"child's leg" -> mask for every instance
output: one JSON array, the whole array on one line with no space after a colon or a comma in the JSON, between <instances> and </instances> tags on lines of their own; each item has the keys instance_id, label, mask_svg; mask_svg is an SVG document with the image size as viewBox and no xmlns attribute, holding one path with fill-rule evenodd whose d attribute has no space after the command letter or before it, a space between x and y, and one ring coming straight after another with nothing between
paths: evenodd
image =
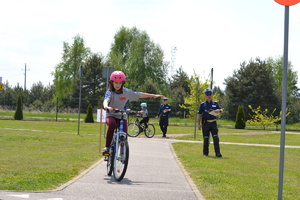
<instances>
[{"instance_id":1,"label":"child's leg","mask_svg":"<svg viewBox=\"0 0 300 200\"><path fill-rule=\"evenodd\" d=\"M116 127L116 119L113 117L107 117L106 119L106 123L108 126L108 128L106 138L106 147L109 147L111 143L113 136L114 131Z\"/></svg>"}]
</instances>

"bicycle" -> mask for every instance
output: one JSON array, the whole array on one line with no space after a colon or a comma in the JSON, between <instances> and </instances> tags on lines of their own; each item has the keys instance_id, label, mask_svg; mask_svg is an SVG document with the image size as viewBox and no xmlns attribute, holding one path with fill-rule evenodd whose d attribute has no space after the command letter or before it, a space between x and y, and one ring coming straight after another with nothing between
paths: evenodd
<instances>
[{"instance_id":1,"label":"bicycle","mask_svg":"<svg viewBox=\"0 0 300 200\"><path fill-rule=\"evenodd\" d=\"M138 114L136 114L136 119L134 123L130 123L128 126L128 131L127 131L128 136L132 137L136 137L143 132L147 138L152 138L155 134L155 128L153 124L146 124L149 126L147 127L146 128L144 124L140 124L140 122L138 118ZM135 113L137 113L136 111Z\"/></svg>"},{"instance_id":2,"label":"bicycle","mask_svg":"<svg viewBox=\"0 0 300 200\"><path fill-rule=\"evenodd\" d=\"M122 114L121 115L121 119L116 128L114 132L114 135L111 144L109 148L109 154L105 154L104 157L104 161L107 161L107 175L110 176L113 174L115 180L120 182L123 178L126 172L128 164L129 158L129 145L127 139L127 133L123 131L124 121L124 115L126 115L126 111L125 111L114 109L114 111L113 112Z\"/></svg>"}]
</instances>

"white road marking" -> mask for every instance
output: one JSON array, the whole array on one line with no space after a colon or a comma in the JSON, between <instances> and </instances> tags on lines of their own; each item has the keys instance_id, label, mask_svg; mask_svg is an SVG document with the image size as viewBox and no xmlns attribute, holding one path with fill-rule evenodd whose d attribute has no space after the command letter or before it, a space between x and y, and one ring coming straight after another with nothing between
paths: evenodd
<instances>
[{"instance_id":1,"label":"white road marking","mask_svg":"<svg viewBox=\"0 0 300 200\"><path fill-rule=\"evenodd\" d=\"M13 195L8 195L11 196L22 198L26 198L29 199L29 194L18 194L20 195L15 194Z\"/></svg>"}]
</instances>

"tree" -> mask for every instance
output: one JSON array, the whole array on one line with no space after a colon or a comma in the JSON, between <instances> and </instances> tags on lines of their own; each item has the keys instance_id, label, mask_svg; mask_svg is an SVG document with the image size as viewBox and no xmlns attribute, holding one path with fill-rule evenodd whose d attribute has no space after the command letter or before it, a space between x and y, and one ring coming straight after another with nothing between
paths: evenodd
<instances>
[{"instance_id":1,"label":"tree","mask_svg":"<svg viewBox=\"0 0 300 200\"><path fill-rule=\"evenodd\" d=\"M102 104L102 98L99 97L103 97L106 91L106 79L102 78L102 70L105 64L104 63L104 59L102 55L96 53L92 53L87 59L84 65L83 72L82 96L85 98L85 101L91 103L93 107Z\"/></svg>"},{"instance_id":2,"label":"tree","mask_svg":"<svg viewBox=\"0 0 300 200\"><path fill-rule=\"evenodd\" d=\"M201 102L205 101L205 97L202 95L204 90L207 88L209 88L209 82L210 81L206 80L202 82L199 81L199 76L195 74L192 76L190 80L189 87L191 92L189 96L184 98L184 104L181 105L182 108L190 110L189 111L189 115L188 115L190 119L194 120L194 118L197 112ZM218 99L218 94L214 94L214 100L217 101Z\"/></svg>"},{"instance_id":3,"label":"tree","mask_svg":"<svg viewBox=\"0 0 300 200\"><path fill-rule=\"evenodd\" d=\"M22 105L21 97L19 94L17 102L17 107L14 117L15 120L23 120L23 116Z\"/></svg>"},{"instance_id":4,"label":"tree","mask_svg":"<svg viewBox=\"0 0 300 200\"><path fill-rule=\"evenodd\" d=\"M267 66L267 67L271 68L274 75L274 77L276 84L277 91L281 91L282 87L283 67L283 57L275 58L276 59L269 57L266 62ZM296 71L293 71L293 67L291 63L292 62L288 62L288 68L287 81L288 91L288 95L295 97L300 97L299 90L299 89L297 86L298 76Z\"/></svg>"},{"instance_id":5,"label":"tree","mask_svg":"<svg viewBox=\"0 0 300 200\"><path fill-rule=\"evenodd\" d=\"M79 84L79 75L78 70L81 64L82 66L90 54L90 49L86 47L85 48L84 39L78 35L73 38L73 42L71 45L65 41L63 44L63 51L62 60L55 68L55 72L51 72L54 77L54 84L57 97L63 98L73 96L75 92L77 93L75 96L79 97L77 89Z\"/></svg>"},{"instance_id":6,"label":"tree","mask_svg":"<svg viewBox=\"0 0 300 200\"><path fill-rule=\"evenodd\" d=\"M119 31L115 34L113 43L111 47L110 51L108 55L108 64L118 70L124 71L127 76L127 81L126 85L131 88L135 90L139 90L139 89L147 78L151 78L162 89L164 89L166 84L167 69L168 63L163 61L164 55L163 51L160 46L152 41L149 36L145 31L141 31L134 27L130 29L122 26Z\"/></svg>"},{"instance_id":7,"label":"tree","mask_svg":"<svg viewBox=\"0 0 300 200\"><path fill-rule=\"evenodd\" d=\"M140 103L143 102L147 103L148 107L148 113L150 118L156 116L157 112L158 109L161 103L161 99L159 98L142 98L144 99L140 99L140 101L134 102L130 102L129 107L130 109L135 110L140 110ZM146 91L147 93L158 94L159 94L160 90L158 85L150 78L148 78L143 82L145 83L141 86L140 91Z\"/></svg>"},{"instance_id":8,"label":"tree","mask_svg":"<svg viewBox=\"0 0 300 200\"><path fill-rule=\"evenodd\" d=\"M287 123L296 123L300 121L299 115L300 111L300 101L299 103L300 96L299 89L297 86L298 77L297 72L293 71L293 67L291 63L291 62L288 63L287 84L287 107L291 112L291 113L287 118ZM279 57L281 58L268 58L267 61L267 66L272 69L274 76L274 77L276 84L276 92L279 99L281 99L282 93L282 87L283 65L283 57Z\"/></svg>"},{"instance_id":9,"label":"tree","mask_svg":"<svg viewBox=\"0 0 300 200\"><path fill-rule=\"evenodd\" d=\"M245 123L245 117L244 106L240 105L239 107L238 105L238 109L236 117L235 128L238 129L245 129L246 124Z\"/></svg>"},{"instance_id":10,"label":"tree","mask_svg":"<svg viewBox=\"0 0 300 200\"><path fill-rule=\"evenodd\" d=\"M169 102L171 103L172 107L172 115L178 117L183 117L184 113L184 111L189 111L179 106L184 103L184 98L190 95L190 92L191 90L189 86L189 78L186 72L184 72L182 66L181 66L171 78L170 81L169 88L169 95L171 99Z\"/></svg>"},{"instance_id":11,"label":"tree","mask_svg":"<svg viewBox=\"0 0 300 200\"><path fill-rule=\"evenodd\" d=\"M240 69L234 71L233 76L225 79L226 89L225 88L226 97L224 100L224 106L227 112L223 116L223 117L231 120L235 120L235 114L237 111L239 105L247 106L248 105L261 106L268 109L278 108L280 104L279 105L279 100L276 94L276 85L273 74L272 70L267 65L265 61L261 61L258 57L254 60L250 60L248 64L245 62L242 63ZM249 114L249 108L244 112Z\"/></svg>"},{"instance_id":12,"label":"tree","mask_svg":"<svg viewBox=\"0 0 300 200\"><path fill-rule=\"evenodd\" d=\"M93 110L91 104L89 104L87 111L87 115L85 119L85 123L94 123L93 114Z\"/></svg>"},{"instance_id":13,"label":"tree","mask_svg":"<svg viewBox=\"0 0 300 200\"><path fill-rule=\"evenodd\" d=\"M252 116L250 113L251 119L246 121L248 122L246 123L254 124L262 126L265 131L266 126L270 125L274 125L277 122L281 120L281 117L273 115L276 110L276 107L270 114L268 109L261 110L261 107L259 106L255 109L253 109L251 105L248 106L254 114ZM289 115L289 112L286 114Z\"/></svg>"},{"instance_id":14,"label":"tree","mask_svg":"<svg viewBox=\"0 0 300 200\"><path fill-rule=\"evenodd\" d=\"M4 83L4 88L5 88L2 92L0 96L0 102L2 106L7 106L5 107L10 108L16 105L16 98L17 100L16 96L15 98L16 94L13 89L9 84L7 80L5 84Z\"/></svg>"}]
</instances>

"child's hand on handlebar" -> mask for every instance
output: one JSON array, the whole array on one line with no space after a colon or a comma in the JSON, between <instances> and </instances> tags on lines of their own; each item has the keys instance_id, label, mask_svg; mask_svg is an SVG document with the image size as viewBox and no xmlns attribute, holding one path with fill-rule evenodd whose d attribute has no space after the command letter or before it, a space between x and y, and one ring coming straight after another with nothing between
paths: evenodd
<instances>
[{"instance_id":1,"label":"child's hand on handlebar","mask_svg":"<svg viewBox=\"0 0 300 200\"><path fill-rule=\"evenodd\" d=\"M111 112L116 109L113 108L111 107L107 107L103 109L110 111Z\"/></svg>"}]
</instances>

